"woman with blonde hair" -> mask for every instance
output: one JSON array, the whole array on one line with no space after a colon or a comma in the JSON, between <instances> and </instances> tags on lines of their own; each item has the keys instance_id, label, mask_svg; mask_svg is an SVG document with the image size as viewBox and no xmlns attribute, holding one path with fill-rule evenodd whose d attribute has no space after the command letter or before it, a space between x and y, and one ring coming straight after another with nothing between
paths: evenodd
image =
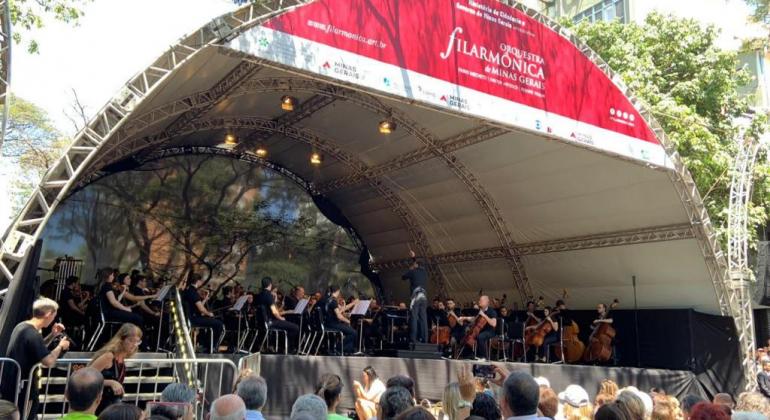
<instances>
[{"instance_id":1,"label":"woman with blonde hair","mask_svg":"<svg viewBox=\"0 0 770 420\"><path fill-rule=\"evenodd\" d=\"M597 394L604 394L609 396L614 400L617 396L619 388L617 384L613 381L608 379L604 379L601 383Z\"/></svg>"},{"instance_id":2,"label":"woman with blonde hair","mask_svg":"<svg viewBox=\"0 0 770 420\"><path fill-rule=\"evenodd\" d=\"M141 342L142 336L142 332L140 328L133 324L129 323L125 323L120 328L116 334L100 349L94 354L88 366L100 370L104 378L104 383L105 387L101 403L97 410L98 413L109 405L119 402L124 392L122 384L125 377L126 371L125 360L136 353Z\"/></svg>"},{"instance_id":3,"label":"woman with blonde hair","mask_svg":"<svg viewBox=\"0 0 770 420\"><path fill-rule=\"evenodd\" d=\"M592 420L594 413L593 407L590 401L587 391L582 387L573 383L567 387L563 392L558 395L561 406L561 410L562 418L566 420Z\"/></svg>"},{"instance_id":4,"label":"woman with blonde hair","mask_svg":"<svg viewBox=\"0 0 770 420\"><path fill-rule=\"evenodd\" d=\"M355 408L357 415L360 420L367 420L377 416L377 405L379 402L381 394L385 391L386 387L384 383L379 379L377 373L370 365L363 369L363 384L357 381L353 381L353 386L356 397Z\"/></svg>"},{"instance_id":5,"label":"woman with blonde hair","mask_svg":"<svg viewBox=\"0 0 770 420\"><path fill-rule=\"evenodd\" d=\"M445 420L463 420L470 416L470 412L472 407L472 403L463 399L461 395L460 384L457 382L452 382L445 386L442 396L442 408Z\"/></svg>"}]
</instances>

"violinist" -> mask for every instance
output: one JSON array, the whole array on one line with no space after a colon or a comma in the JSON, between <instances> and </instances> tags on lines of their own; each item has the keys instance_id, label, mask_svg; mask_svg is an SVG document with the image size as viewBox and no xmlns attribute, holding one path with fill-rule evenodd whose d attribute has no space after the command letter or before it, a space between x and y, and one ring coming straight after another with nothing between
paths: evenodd
<instances>
[{"instance_id":1,"label":"violinist","mask_svg":"<svg viewBox=\"0 0 770 420\"><path fill-rule=\"evenodd\" d=\"M99 294L99 303L107 321L120 322L128 322L137 325L142 325L142 319L140 315L133 313L131 308L121 303L119 295L122 291L123 287L117 284L115 280L115 270L108 268L102 268L97 274L100 283Z\"/></svg>"},{"instance_id":2,"label":"violinist","mask_svg":"<svg viewBox=\"0 0 770 420\"><path fill-rule=\"evenodd\" d=\"M497 313L490 305L490 300L488 296L483 295L479 297L478 304L478 315L471 317L459 317L459 323L469 322L474 323L479 318L483 318L486 322L486 324L476 338L477 343L476 350L477 357L481 359L488 359L488 341L495 336L495 329L497 325Z\"/></svg>"},{"instance_id":3,"label":"violinist","mask_svg":"<svg viewBox=\"0 0 770 420\"><path fill-rule=\"evenodd\" d=\"M59 304L61 317L64 324L74 327L84 327L86 323L86 309L91 297L87 291L81 291L78 276L68 276L65 281L65 287L62 292Z\"/></svg>"},{"instance_id":4,"label":"violinist","mask_svg":"<svg viewBox=\"0 0 770 420\"><path fill-rule=\"evenodd\" d=\"M288 311L290 310L294 310L299 302L300 301L305 298L305 291L304 287L300 286L296 286L292 288L292 289L289 295L286 296L284 300L284 309Z\"/></svg>"},{"instance_id":5,"label":"violinist","mask_svg":"<svg viewBox=\"0 0 770 420\"><path fill-rule=\"evenodd\" d=\"M333 285L328 288L326 296L318 304L322 307L325 328L329 330L342 332L344 337L343 352L347 354L352 354L354 350L354 346L358 340L357 333L350 325L350 321L344 314L344 312L358 303L357 299L347 306L339 306L340 287Z\"/></svg>"},{"instance_id":6,"label":"violinist","mask_svg":"<svg viewBox=\"0 0 770 420\"><path fill-rule=\"evenodd\" d=\"M182 298L184 303L185 309L192 327L201 327L206 329L210 329L213 334L213 341L215 348L208 349L212 353L217 349L224 330L224 325L221 320L214 318L214 314L205 307L205 298L202 299L198 289L202 287L204 281L201 275L197 273L192 273L186 289L183 291ZM209 343L212 341L204 341L204 343Z\"/></svg>"},{"instance_id":7,"label":"violinist","mask_svg":"<svg viewBox=\"0 0 770 420\"><path fill-rule=\"evenodd\" d=\"M286 320L279 310L275 298L273 282L272 277L264 277L261 281L262 290L255 298L255 304L258 312L271 329L282 330L286 332L290 348L286 350L291 353L298 345L299 326Z\"/></svg>"}]
</instances>

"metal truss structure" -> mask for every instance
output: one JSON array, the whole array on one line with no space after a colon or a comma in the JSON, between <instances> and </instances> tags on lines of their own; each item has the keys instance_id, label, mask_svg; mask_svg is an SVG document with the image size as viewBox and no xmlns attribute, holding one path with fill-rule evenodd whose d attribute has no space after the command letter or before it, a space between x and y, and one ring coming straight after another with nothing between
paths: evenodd
<instances>
[{"instance_id":1,"label":"metal truss structure","mask_svg":"<svg viewBox=\"0 0 770 420\"><path fill-rule=\"evenodd\" d=\"M231 55L235 53L222 45L242 32L280 13L301 5L312 0L273 0L248 5L217 19L179 41L150 66L130 80L125 86L90 122L76 137L73 144L47 173L0 243L0 280L12 281L22 259L40 234L55 208L78 185L83 186L96 177L109 164L168 145L175 138L194 131L236 126L254 131L251 141L262 141L265 132L276 133L306 143L335 158L353 170L354 174L316 186L319 191L330 191L363 182L383 197L402 221L419 253L429 259L435 259L427 239L407 206L383 179L388 172L431 158L440 159L467 188L498 238L500 258L508 260L517 290L523 299L533 296L521 259L527 247L514 243L509 229L496 204L478 180L452 152L474 142L497 137L512 127L489 123L450 139L439 139L398 110L388 106L375 96L342 86L338 82L318 76L279 80L254 78L264 60L248 58L211 90L197 93L139 116L131 115L135 107L149 96L177 69L205 48L215 48ZM322 107L329 98L340 98L377 114L387 116L422 143L422 148L379 166L369 167L358 159L346 153L329 140L292 126L291 122L250 118L205 119L205 114L224 98L255 91L284 91L301 87L319 96L310 102ZM749 307L734 304L732 282L728 277L728 264L695 184L674 147L650 112L595 53L567 30L544 16L515 2L513 7L551 28L567 39L602 70L632 102L665 148L674 169L667 172L689 217L690 234L696 238L707 266L722 314L741 319L752 316ZM137 136L138 132L170 117L176 117L170 125L150 136ZM566 240L558 244L539 244L540 249L568 249L577 242ZM742 350L747 358L749 334L742 334L741 339ZM409 104L410 99L384 95L393 100ZM463 115L455 110L439 109L448 114Z\"/></svg>"},{"instance_id":2,"label":"metal truss structure","mask_svg":"<svg viewBox=\"0 0 770 420\"><path fill-rule=\"evenodd\" d=\"M11 54L12 36L11 31L10 0L0 0L0 102L3 106L2 123L0 130L0 151L2 150L9 112L10 100L11 62Z\"/></svg>"},{"instance_id":3,"label":"metal truss structure","mask_svg":"<svg viewBox=\"0 0 770 420\"><path fill-rule=\"evenodd\" d=\"M518 246L522 256L559 252L563 252L608 247L668 241L690 239L695 237L692 227L688 225L671 225L643 229L613 232L576 237L529 243L520 243ZM434 264L448 264L506 258L505 249L498 247L489 248L466 250L434 255ZM371 266L377 270L400 269L407 268L411 260L405 259L376 262Z\"/></svg>"},{"instance_id":4,"label":"metal truss structure","mask_svg":"<svg viewBox=\"0 0 770 420\"><path fill-rule=\"evenodd\" d=\"M729 302L732 309L743 357L742 366L747 390L755 390L758 368L754 355L756 347L752 300L752 288L755 284L754 274L750 268L748 259L749 229L748 217L753 185L754 169L761 148L770 145L770 135L757 138L751 135L743 135L738 144L738 153L732 167L730 194L730 204L728 216L728 244L729 268L727 282L729 286Z\"/></svg>"}]
</instances>

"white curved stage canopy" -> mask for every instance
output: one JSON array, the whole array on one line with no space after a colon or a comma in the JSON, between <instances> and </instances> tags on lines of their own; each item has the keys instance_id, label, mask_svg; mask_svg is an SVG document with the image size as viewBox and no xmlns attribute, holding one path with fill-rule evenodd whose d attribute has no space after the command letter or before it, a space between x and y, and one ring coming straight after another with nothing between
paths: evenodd
<instances>
[{"instance_id":1,"label":"white curved stage canopy","mask_svg":"<svg viewBox=\"0 0 770 420\"><path fill-rule=\"evenodd\" d=\"M1 270L9 279L57 204L77 187L83 187L104 173L130 169L153 153L221 144L227 132L237 135L240 144L230 154L253 154L260 147L269 151L266 160L295 174L339 208L368 248L388 294L406 298L406 285L400 280L410 248L426 259L432 276L431 295L443 293L465 302L483 292L522 301L539 295L552 303L566 288L572 308L586 308L618 298L629 308L634 300L633 276L640 308L694 308L705 312L730 314L724 280L725 262L692 179L652 118L593 53L552 22L520 5L510 6L491 0L317 0L251 5L218 19L183 39L133 79L101 111L47 177L4 241ZM381 134L377 127L383 120L396 126L390 135ZM296 99L293 111L281 110L284 95ZM310 153L318 153L324 162L316 167L309 164Z\"/></svg>"}]
</instances>

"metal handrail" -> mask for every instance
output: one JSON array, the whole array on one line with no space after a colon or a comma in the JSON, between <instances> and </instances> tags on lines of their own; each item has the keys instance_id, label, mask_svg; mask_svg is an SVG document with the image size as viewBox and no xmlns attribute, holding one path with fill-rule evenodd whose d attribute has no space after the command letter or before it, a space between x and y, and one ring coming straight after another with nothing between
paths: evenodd
<instances>
[{"instance_id":1,"label":"metal handrail","mask_svg":"<svg viewBox=\"0 0 770 420\"><path fill-rule=\"evenodd\" d=\"M4 357L0 357L0 378L4 377L3 376L4 370L7 363L15 365L16 369L16 383L14 397L14 404L18 406L18 399L21 389L21 368L18 362L11 358Z\"/></svg>"},{"instance_id":2,"label":"metal handrail","mask_svg":"<svg viewBox=\"0 0 770 420\"><path fill-rule=\"evenodd\" d=\"M231 392L238 374L238 368L234 362L228 359L169 358L167 359L150 358L146 359L125 359L126 367L139 367L139 374L140 378L145 365L154 365L149 368L174 367L173 378L181 378L176 369L176 365L183 364L188 371L192 370L192 366L205 366L202 381L194 381L188 385L200 394L205 393L209 375L209 365L221 365L222 369L219 373L219 383L215 393L216 397ZM28 379L29 383L35 383L37 373L44 368L48 370L48 374L42 377L50 378L52 369L66 367L67 378L71 375L73 365L90 363L92 359L79 358L59 359L53 366L45 368L40 362L31 369ZM151 401L156 401L160 394L158 387L159 372L157 370L151 382L154 386ZM45 413L49 388L52 381L46 380L44 390L41 394L43 408L41 412ZM30 408L30 395L31 387L27 387L25 398L25 409L24 418L26 418ZM225 367L229 367L233 373L231 383L225 385L224 380ZM134 397L134 403L138 405L140 394L138 391ZM197 418L202 419L203 410L197 410ZM64 415L66 405L62 403L61 414ZM140 379L136 384L138 388L144 383ZM68 390L65 384L64 394Z\"/></svg>"}]
</instances>

